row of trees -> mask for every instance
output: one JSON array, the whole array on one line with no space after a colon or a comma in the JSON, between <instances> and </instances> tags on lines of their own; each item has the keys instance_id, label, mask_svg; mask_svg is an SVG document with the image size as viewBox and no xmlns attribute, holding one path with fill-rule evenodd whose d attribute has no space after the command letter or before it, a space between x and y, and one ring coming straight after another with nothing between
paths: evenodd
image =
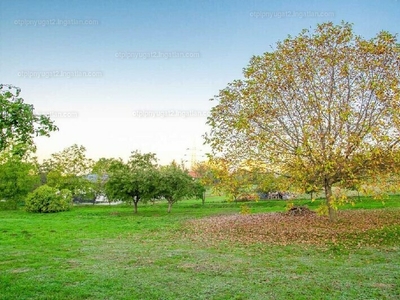
<instances>
[{"instance_id":1,"label":"row of trees","mask_svg":"<svg viewBox=\"0 0 400 300\"><path fill-rule=\"evenodd\" d=\"M94 161L86 157L86 149L82 146L74 145L52 155L40 165L32 159L32 162L24 161L14 156L13 159L8 159L0 166L0 198L4 199L13 208L32 191L42 185L46 185L59 191L69 191L74 201L93 201L100 196L107 197L108 201L122 201L133 204L135 213L137 211L139 202L144 202L165 199L168 203L168 212L170 212L174 203L185 198L201 198L205 190L199 181L189 175L187 170L174 162L166 166L158 166L155 154L151 153L142 154L137 151L132 152L129 159L126 163L122 159L104 158Z\"/></svg>"},{"instance_id":2,"label":"row of trees","mask_svg":"<svg viewBox=\"0 0 400 300\"><path fill-rule=\"evenodd\" d=\"M193 174L201 183L215 194L220 195L225 195L230 201L240 201L272 199L282 199L289 200L295 198L299 195L308 194L312 201L321 196L324 192L324 188L312 182L305 183L296 181L292 177L272 171L264 164L260 162L257 164L249 162L243 163L238 167L233 167L230 161L226 159L217 157L211 157L208 161L198 162L193 169ZM379 174L362 180L355 180L344 183L335 184L332 194L335 210L342 204L355 201L353 197L348 198L349 191L357 193L359 199L361 194L372 196L377 199L383 199L391 193L398 193L400 190L400 174L393 172L383 174ZM319 210L322 213L326 213L326 205L322 205Z\"/></svg>"},{"instance_id":3,"label":"row of trees","mask_svg":"<svg viewBox=\"0 0 400 300\"><path fill-rule=\"evenodd\" d=\"M168 203L168 212L170 212L174 203L185 198L202 198L205 189L199 181L189 175L188 171L181 166L174 162L166 166L158 166L156 156L152 153L143 154L134 150L126 164L120 160L109 162L109 176L104 185L105 193L109 199L116 199L127 202L133 203L135 213L137 212L137 208L139 201L147 201L165 199Z\"/></svg>"},{"instance_id":4,"label":"row of trees","mask_svg":"<svg viewBox=\"0 0 400 300\"><path fill-rule=\"evenodd\" d=\"M10 85L0 85L0 205L12 209L17 207L19 202L23 201L31 191L37 191L27 197L30 201L27 207L32 211L57 211L57 207L48 207L44 208L43 203L49 204L51 198L66 207L64 200L69 199L66 195L77 201L90 199L94 201L98 196L106 196L109 201L122 201L133 203L135 212L140 201L144 202L149 200L164 199L168 202L168 212L170 212L173 204L182 199L189 197L203 198L204 189L200 182L189 176L188 171L174 162L167 166L158 166L156 156L152 153L142 154L138 151L132 152L128 161L124 162L120 159L113 159L101 158L96 162L86 157L86 149L82 146L74 145L52 155L40 165L33 155L36 149L33 139L38 136L49 136L51 132L58 130L54 123L48 116L35 114L33 106L25 103L23 99L19 97L20 89ZM44 202L35 201L35 197Z\"/></svg>"},{"instance_id":5,"label":"row of trees","mask_svg":"<svg viewBox=\"0 0 400 300\"><path fill-rule=\"evenodd\" d=\"M206 161L196 163L193 167L194 176L199 179L201 183L209 189L215 194L226 195L228 199L233 201L242 200L256 200L264 195L272 192L285 191L289 191L289 182L283 180L283 178L274 174L267 172L258 166L247 164L243 164L237 168L231 168L231 165L229 161L221 158L211 158Z\"/></svg>"},{"instance_id":6,"label":"row of trees","mask_svg":"<svg viewBox=\"0 0 400 300\"><path fill-rule=\"evenodd\" d=\"M229 200L235 201L240 200L279 199L289 199L299 194L310 194L312 201L317 192L321 192L322 189L317 186L311 185L300 185L290 177L270 171L265 164L261 162L256 163L249 160L243 161L241 165L237 167L233 167L230 161L226 159L217 157L210 157L209 160L196 163L193 169L193 173L200 181L205 186L216 194L227 196ZM353 190L357 190L360 187L349 187Z\"/></svg>"}]
</instances>

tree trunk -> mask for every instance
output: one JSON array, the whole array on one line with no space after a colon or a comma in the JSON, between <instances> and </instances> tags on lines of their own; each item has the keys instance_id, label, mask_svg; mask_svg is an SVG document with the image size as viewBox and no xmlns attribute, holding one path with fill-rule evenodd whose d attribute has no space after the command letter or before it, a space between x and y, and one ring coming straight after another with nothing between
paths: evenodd
<instances>
[{"instance_id":1,"label":"tree trunk","mask_svg":"<svg viewBox=\"0 0 400 300\"><path fill-rule=\"evenodd\" d=\"M328 210L330 221L335 221L336 219L336 211L333 206L332 203L332 186L327 178L325 178L324 189L325 187L326 204L328 208Z\"/></svg>"},{"instance_id":2,"label":"tree trunk","mask_svg":"<svg viewBox=\"0 0 400 300\"><path fill-rule=\"evenodd\" d=\"M172 206L173 202L172 201L168 201L168 213L172 212L171 211Z\"/></svg>"},{"instance_id":3,"label":"tree trunk","mask_svg":"<svg viewBox=\"0 0 400 300\"><path fill-rule=\"evenodd\" d=\"M133 204L134 202L134 213L137 213L137 209L138 201L134 200Z\"/></svg>"},{"instance_id":4,"label":"tree trunk","mask_svg":"<svg viewBox=\"0 0 400 300\"><path fill-rule=\"evenodd\" d=\"M202 204L204 207L205 201L206 193L204 190L202 197Z\"/></svg>"}]
</instances>

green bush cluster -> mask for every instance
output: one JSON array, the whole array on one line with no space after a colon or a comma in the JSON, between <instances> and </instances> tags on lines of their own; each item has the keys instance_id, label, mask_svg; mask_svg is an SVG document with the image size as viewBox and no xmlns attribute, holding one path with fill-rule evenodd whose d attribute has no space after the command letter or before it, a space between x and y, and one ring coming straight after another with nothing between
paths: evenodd
<instances>
[{"instance_id":1,"label":"green bush cluster","mask_svg":"<svg viewBox=\"0 0 400 300\"><path fill-rule=\"evenodd\" d=\"M44 185L39 187L33 192L28 195L25 205L27 212L45 213L58 212L62 211L66 211L70 209L72 205L72 194L69 190L65 189L59 191L58 189L51 187L47 185Z\"/></svg>"}]
</instances>

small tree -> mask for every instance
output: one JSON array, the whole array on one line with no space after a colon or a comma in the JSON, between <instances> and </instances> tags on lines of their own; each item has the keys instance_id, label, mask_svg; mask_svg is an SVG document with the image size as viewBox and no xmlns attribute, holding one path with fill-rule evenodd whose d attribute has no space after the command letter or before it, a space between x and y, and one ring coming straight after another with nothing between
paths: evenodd
<instances>
[{"instance_id":1,"label":"small tree","mask_svg":"<svg viewBox=\"0 0 400 300\"><path fill-rule=\"evenodd\" d=\"M159 171L159 183L157 189L157 195L166 199L168 203L168 213L170 213L172 208L173 204L180 200L194 196L200 196L200 185L195 186L194 180L188 173L187 171L182 169L173 161L170 165L166 166L162 166Z\"/></svg>"},{"instance_id":2,"label":"small tree","mask_svg":"<svg viewBox=\"0 0 400 300\"><path fill-rule=\"evenodd\" d=\"M193 165L195 166L192 166L192 177L194 174L194 177L199 184L204 190L202 200L202 204L204 205L205 204L206 192L207 189L212 189L216 185L218 181L212 168L209 162L205 161L201 161L203 162L198 162Z\"/></svg>"},{"instance_id":3,"label":"small tree","mask_svg":"<svg viewBox=\"0 0 400 300\"><path fill-rule=\"evenodd\" d=\"M92 168L91 175L94 175L89 179L92 183L92 189L95 199L101 196L106 196L105 185L112 171L113 166L123 161L121 159L107 158L101 158L95 162ZM107 198L110 205L113 199L110 198Z\"/></svg>"},{"instance_id":4,"label":"small tree","mask_svg":"<svg viewBox=\"0 0 400 300\"><path fill-rule=\"evenodd\" d=\"M199 179L194 178L192 181L192 196L196 199L201 199L202 201L202 205L206 204L205 203L206 192L206 188Z\"/></svg>"},{"instance_id":5,"label":"small tree","mask_svg":"<svg viewBox=\"0 0 400 300\"><path fill-rule=\"evenodd\" d=\"M156 197L156 188L158 181L158 173L156 169L156 159L155 154L151 153L143 154L137 151L131 153L130 160L126 163L120 162L116 162L112 165L110 174L105 186L106 194L109 199L117 199L129 203L133 203L134 207L134 212L137 213L137 211L139 201L147 201Z\"/></svg>"}]
</instances>

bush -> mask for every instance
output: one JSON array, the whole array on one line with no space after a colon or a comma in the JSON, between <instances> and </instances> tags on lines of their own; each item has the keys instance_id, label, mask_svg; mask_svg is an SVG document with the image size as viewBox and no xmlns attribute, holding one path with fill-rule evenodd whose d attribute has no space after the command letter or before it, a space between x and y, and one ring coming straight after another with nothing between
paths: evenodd
<instances>
[{"instance_id":1,"label":"bush","mask_svg":"<svg viewBox=\"0 0 400 300\"><path fill-rule=\"evenodd\" d=\"M18 206L18 204L16 200L9 200L1 199L0 202L0 210L16 210Z\"/></svg>"},{"instance_id":2,"label":"bush","mask_svg":"<svg viewBox=\"0 0 400 300\"><path fill-rule=\"evenodd\" d=\"M59 191L58 189L51 187L47 185L44 185L37 188L34 192L29 194L26 201L26 209L28 212L47 213L55 212L66 211L70 209L72 205L72 195L70 191L66 189Z\"/></svg>"}]
</instances>

